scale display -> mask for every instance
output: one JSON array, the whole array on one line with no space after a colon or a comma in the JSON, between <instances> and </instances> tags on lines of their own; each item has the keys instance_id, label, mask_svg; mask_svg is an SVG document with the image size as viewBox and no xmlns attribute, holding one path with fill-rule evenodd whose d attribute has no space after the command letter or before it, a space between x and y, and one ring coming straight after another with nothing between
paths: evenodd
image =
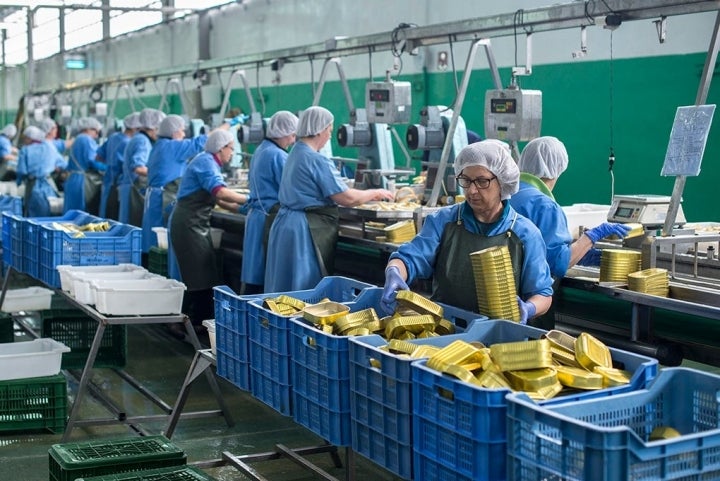
<instances>
[{"instance_id":1,"label":"scale display","mask_svg":"<svg viewBox=\"0 0 720 481\"><path fill-rule=\"evenodd\" d=\"M639 223L646 227L659 227L663 225L667 216L671 197L663 195L654 195L616 195L613 200L613 203L608 214L608 221L612 222L627 223ZM685 224L686 220L680 204L676 218L676 224L681 225Z\"/></svg>"}]
</instances>

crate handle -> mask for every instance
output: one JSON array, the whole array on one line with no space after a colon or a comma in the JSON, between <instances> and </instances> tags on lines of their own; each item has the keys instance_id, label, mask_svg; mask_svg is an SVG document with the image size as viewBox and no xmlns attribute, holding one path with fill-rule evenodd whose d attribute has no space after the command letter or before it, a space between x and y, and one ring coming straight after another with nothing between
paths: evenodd
<instances>
[{"instance_id":1,"label":"crate handle","mask_svg":"<svg viewBox=\"0 0 720 481\"><path fill-rule=\"evenodd\" d=\"M538 428L538 424L534 422L534 426L532 430L533 434L537 438L545 441L562 447L563 443L563 437L557 438L550 436L547 432L542 430Z\"/></svg>"},{"instance_id":2,"label":"crate handle","mask_svg":"<svg viewBox=\"0 0 720 481\"><path fill-rule=\"evenodd\" d=\"M305 335L304 337L303 335L303 342L305 346L312 348L316 348L317 344L315 338L310 336Z\"/></svg>"},{"instance_id":3,"label":"crate handle","mask_svg":"<svg viewBox=\"0 0 720 481\"><path fill-rule=\"evenodd\" d=\"M437 394L439 398L450 401L454 401L454 392L448 389L438 386L437 387Z\"/></svg>"},{"instance_id":4,"label":"crate handle","mask_svg":"<svg viewBox=\"0 0 720 481\"><path fill-rule=\"evenodd\" d=\"M376 358L372 357L368 357L368 365L369 365L371 369L376 370L381 372L382 370L382 364L380 360Z\"/></svg>"},{"instance_id":5,"label":"crate handle","mask_svg":"<svg viewBox=\"0 0 720 481\"><path fill-rule=\"evenodd\" d=\"M222 300L220 303L221 310L222 309L226 311L230 311L230 302L227 300Z\"/></svg>"},{"instance_id":6,"label":"crate handle","mask_svg":"<svg viewBox=\"0 0 720 481\"><path fill-rule=\"evenodd\" d=\"M260 323L261 327L268 329L270 324L268 318L266 317L261 317L260 319Z\"/></svg>"}]
</instances>

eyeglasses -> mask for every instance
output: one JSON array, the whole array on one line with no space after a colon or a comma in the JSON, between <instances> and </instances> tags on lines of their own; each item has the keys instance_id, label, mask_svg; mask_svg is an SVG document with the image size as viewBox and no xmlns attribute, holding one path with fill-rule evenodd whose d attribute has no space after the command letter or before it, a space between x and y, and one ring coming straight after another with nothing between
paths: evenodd
<instances>
[{"instance_id":1,"label":"eyeglasses","mask_svg":"<svg viewBox=\"0 0 720 481\"><path fill-rule=\"evenodd\" d=\"M233 151L234 153L234 146L232 145L227 145L221 148L224 149L230 149L232 153Z\"/></svg>"},{"instance_id":2,"label":"eyeglasses","mask_svg":"<svg viewBox=\"0 0 720 481\"><path fill-rule=\"evenodd\" d=\"M482 190L487 189L490 185L493 180L497 179L497 175L490 178L478 177L474 179L461 175L460 175L455 178L462 189L468 189L473 183L477 189Z\"/></svg>"}]
</instances>

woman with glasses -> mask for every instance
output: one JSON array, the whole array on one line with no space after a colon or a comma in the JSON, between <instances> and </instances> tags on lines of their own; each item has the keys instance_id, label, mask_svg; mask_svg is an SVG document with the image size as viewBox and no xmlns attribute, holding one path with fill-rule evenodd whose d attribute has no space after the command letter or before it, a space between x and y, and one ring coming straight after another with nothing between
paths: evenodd
<instances>
[{"instance_id":1,"label":"woman with glasses","mask_svg":"<svg viewBox=\"0 0 720 481\"><path fill-rule=\"evenodd\" d=\"M493 246L507 245L510 253L517 292L517 299L523 323L546 312L551 304L553 290L549 267L545 258L545 245L538 229L527 219L517 214L507 200L518 190L519 171L507 145L495 140L486 140L466 146L456 157L454 165L457 182L465 190L465 201L439 210L426 218L421 231L412 241L403 245L391 256L385 271L386 279L381 305L390 313L394 311L396 290L406 290L415 279L432 278L433 300L478 313L478 306L474 279L469 254Z\"/></svg>"},{"instance_id":2,"label":"woman with glasses","mask_svg":"<svg viewBox=\"0 0 720 481\"><path fill-rule=\"evenodd\" d=\"M338 234L338 205L350 207L373 201L394 200L393 194L386 189L374 189L362 190L350 188L341 180L340 173L331 161L320 152L332 136L334 116L326 108L314 106L302 112L299 118L297 130L297 141L287 159L282 174L278 196L280 208L270 230L265 277L265 292L284 292L314 288L324 276L332 275L334 268L334 257Z\"/></svg>"},{"instance_id":3,"label":"woman with glasses","mask_svg":"<svg viewBox=\"0 0 720 481\"><path fill-rule=\"evenodd\" d=\"M216 261L215 249L213 248L210 228L211 212L216 204L231 211L237 211L240 205L247 201L247 196L228 189L222 177L221 166L230 162L234 149L234 135L227 130L215 130L208 137L204 147L204 152L197 155L188 164L182 177L177 196L177 202L170 218L170 238L179 269L181 278L187 288L184 299L183 312L189 316L196 329L202 331L202 320L214 318L214 308L212 287L222 284ZM170 325L181 327L179 323Z\"/></svg>"}]
</instances>

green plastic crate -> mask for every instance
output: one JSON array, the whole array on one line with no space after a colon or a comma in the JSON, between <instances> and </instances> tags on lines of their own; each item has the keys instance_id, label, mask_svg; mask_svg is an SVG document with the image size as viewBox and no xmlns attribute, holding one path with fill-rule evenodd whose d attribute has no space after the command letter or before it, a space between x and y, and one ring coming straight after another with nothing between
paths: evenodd
<instances>
[{"instance_id":1,"label":"green plastic crate","mask_svg":"<svg viewBox=\"0 0 720 481\"><path fill-rule=\"evenodd\" d=\"M52 445L49 451L49 481L73 481L79 478L131 472L160 468L185 465L187 458L185 453L164 436L160 435L153 436L117 438L116 439Z\"/></svg>"},{"instance_id":2,"label":"green plastic crate","mask_svg":"<svg viewBox=\"0 0 720 481\"><path fill-rule=\"evenodd\" d=\"M0 343L14 342L14 323L12 315L8 313L0 313Z\"/></svg>"},{"instance_id":3,"label":"green plastic crate","mask_svg":"<svg viewBox=\"0 0 720 481\"><path fill-rule=\"evenodd\" d=\"M69 347L71 351L62 355L61 369L82 369L85 365L98 326L98 322L79 309L50 309L41 312L42 322L41 337L48 337L60 342ZM127 351L127 325L107 325L95 360L94 367L122 368L126 365Z\"/></svg>"},{"instance_id":4,"label":"green plastic crate","mask_svg":"<svg viewBox=\"0 0 720 481\"><path fill-rule=\"evenodd\" d=\"M138 471L127 473L96 477L81 478L76 481L216 481L216 479L208 475L196 467L190 466L181 466L177 467Z\"/></svg>"},{"instance_id":5,"label":"green plastic crate","mask_svg":"<svg viewBox=\"0 0 720 481\"><path fill-rule=\"evenodd\" d=\"M168 251L155 246L150 248L148 255L148 271L157 274L167 277L168 275Z\"/></svg>"},{"instance_id":6,"label":"green plastic crate","mask_svg":"<svg viewBox=\"0 0 720 481\"><path fill-rule=\"evenodd\" d=\"M67 382L62 374L51 376L4 381L0 381L0 431L25 431L46 429L54 433L60 433L64 431L67 419Z\"/></svg>"}]
</instances>

